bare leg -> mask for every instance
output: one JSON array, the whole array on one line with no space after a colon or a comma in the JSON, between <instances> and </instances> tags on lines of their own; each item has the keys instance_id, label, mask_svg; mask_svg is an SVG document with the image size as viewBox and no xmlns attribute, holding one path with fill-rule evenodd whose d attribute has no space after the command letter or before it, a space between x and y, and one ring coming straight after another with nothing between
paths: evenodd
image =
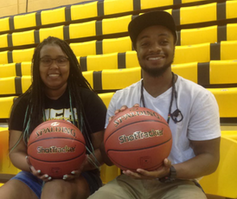
<instances>
[{"instance_id":1,"label":"bare leg","mask_svg":"<svg viewBox=\"0 0 237 199\"><path fill-rule=\"evenodd\" d=\"M14 179L12 180L11 180L6 183L1 187L0 188L0 198L5 199L38 199L38 198L34 192L24 183L18 180Z\"/></svg>"},{"instance_id":2,"label":"bare leg","mask_svg":"<svg viewBox=\"0 0 237 199\"><path fill-rule=\"evenodd\" d=\"M89 187L89 186L86 180L82 177L79 178L75 180L67 181L65 181L60 179L56 179L48 182L44 185L42 192L41 199L84 199L88 198L90 194Z\"/></svg>"}]
</instances>

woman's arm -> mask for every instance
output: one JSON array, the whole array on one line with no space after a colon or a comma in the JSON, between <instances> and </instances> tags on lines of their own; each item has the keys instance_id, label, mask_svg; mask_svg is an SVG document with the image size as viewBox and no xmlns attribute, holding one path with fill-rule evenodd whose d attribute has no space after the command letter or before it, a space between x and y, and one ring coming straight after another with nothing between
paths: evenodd
<instances>
[{"instance_id":1,"label":"woman's arm","mask_svg":"<svg viewBox=\"0 0 237 199\"><path fill-rule=\"evenodd\" d=\"M93 155L91 154L88 155L90 159L94 161L97 164L99 163L99 165L97 165L98 166L102 165L104 162L101 154L100 147L103 142L104 131L105 130L94 133L91 135L92 139L92 143L94 148L94 155L96 158L96 162L94 159ZM97 167L88 160L88 156L84 164L83 169L84 170L92 170L96 168Z\"/></svg>"},{"instance_id":2,"label":"woman's arm","mask_svg":"<svg viewBox=\"0 0 237 199\"><path fill-rule=\"evenodd\" d=\"M10 130L9 134L10 134L9 138L9 142L10 154L9 154L11 162L13 163L13 165L21 170L28 171L30 171L30 167L28 163L27 162L26 155L27 157L27 147L24 142L22 138L21 138L20 142L19 139L20 139L22 132L20 131L14 130ZM19 144L16 145L16 143L19 141Z\"/></svg>"}]
</instances>

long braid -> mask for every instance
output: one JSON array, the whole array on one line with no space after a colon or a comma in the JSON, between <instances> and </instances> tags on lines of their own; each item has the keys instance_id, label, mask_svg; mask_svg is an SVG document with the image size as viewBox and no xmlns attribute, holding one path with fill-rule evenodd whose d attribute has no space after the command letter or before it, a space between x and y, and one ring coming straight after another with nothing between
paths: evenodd
<instances>
[{"instance_id":1,"label":"long braid","mask_svg":"<svg viewBox=\"0 0 237 199\"><path fill-rule=\"evenodd\" d=\"M24 138L25 143L27 143L29 137L34 128L39 124L43 122L43 112L45 109L45 105L44 101L45 97L44 86L43 81L41 80L39 68L40 62L40 52L43 46L48 45L46 44L58 45L68 57L70 62L70 72L68 80L68 86L71 90L72 96L72 103L76 108L78 121L83 121L83 127L82 132L89 150L94 150L90 148L91 144L90 127L85 115L84 107L82 103L80 91L81 87L88 89L93 90L89 83L82 74L81 67L75 55L69 45L63 40L53 37L48 37L36 47L32 60L32 72L33 80L31 85L27 91L19 97L18 102L23 97L27 95L29 96L28 106L25 117L21 139ZM14 147L18 144L16 143ZM79 122L76 123L79 125Z\"/></svg>"}]
</instances>

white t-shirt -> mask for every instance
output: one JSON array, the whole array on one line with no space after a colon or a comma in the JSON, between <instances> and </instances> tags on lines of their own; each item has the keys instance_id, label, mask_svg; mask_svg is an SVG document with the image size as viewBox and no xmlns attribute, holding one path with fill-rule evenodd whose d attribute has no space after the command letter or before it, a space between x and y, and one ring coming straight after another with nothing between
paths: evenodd
<instances>
[{"instance_id":1,"label":"white t-shirt","mask_svg":"<svg viewBox=\"0 0 237 199\"><path fill-rule=\"evenodd\" d=\"M221 133L220 131L219 110L215 97L211 92L201 86L179 76L175 85L177 96L178 97L173 99L171 113L173 113L178 108L182 113L184 119L180 122L176 123L170 118L169 125L172 133L173 139L172 149L169 158L173 164L181 163L194 157L195 155L192 148L190 146L190 140L197 141L209 140L220 137ZM106 126L108 125L108 118L114 115L115 110L120 109L122 105L126 105L130 108L137 103L143 106L141 99L141 79L140 81L124 89L117 91L112 98L107 111ZM169 89L154 99L143 87L144 98L146 107L155 111L166 119L167 119L171 100L172 88ZM178 106L176 108L176 100Z\"/></svg>"}]
</instances>

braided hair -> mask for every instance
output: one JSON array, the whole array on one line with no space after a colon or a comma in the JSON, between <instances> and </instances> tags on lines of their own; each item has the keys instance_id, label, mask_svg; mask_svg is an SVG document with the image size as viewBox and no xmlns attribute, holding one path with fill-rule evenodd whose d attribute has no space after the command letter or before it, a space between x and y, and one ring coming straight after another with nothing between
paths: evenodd
<instances>
[{"instance_id":1,"label":"braided hair","mask_svg":"<svg viewBox=\"0 0 237 199\"><path fill-rule=\"evenodd\" d=\"M70 47L67 42L58 38L50 36L44 40L36 47L32 60L32 83L26 92L19 97L19 99L27 95L29 99L24 121L22 135L20 139L24 138L26 144L31 133L35 127L39 124L43 122L43 117L45 109L45 105L44 101L45 97L45 87L43 82L40 76L39 65L40 67L40 53L43 46L48 45L58 45L67 56L70 64L70 71L69 76L67 82L70 96L69 96L77 111L77 117L79 122L77 122L78 128L81 129L83 135L85 139L87 147L91 150L91 137L89 132L90 128L85 116L85 112L83 108L80 91L82 87L88 89L93 90L89 83L82 74L81 67L74 53ZM79 123L81 124L81 128L79 128Z\"/></svg>"}]
</instances>

